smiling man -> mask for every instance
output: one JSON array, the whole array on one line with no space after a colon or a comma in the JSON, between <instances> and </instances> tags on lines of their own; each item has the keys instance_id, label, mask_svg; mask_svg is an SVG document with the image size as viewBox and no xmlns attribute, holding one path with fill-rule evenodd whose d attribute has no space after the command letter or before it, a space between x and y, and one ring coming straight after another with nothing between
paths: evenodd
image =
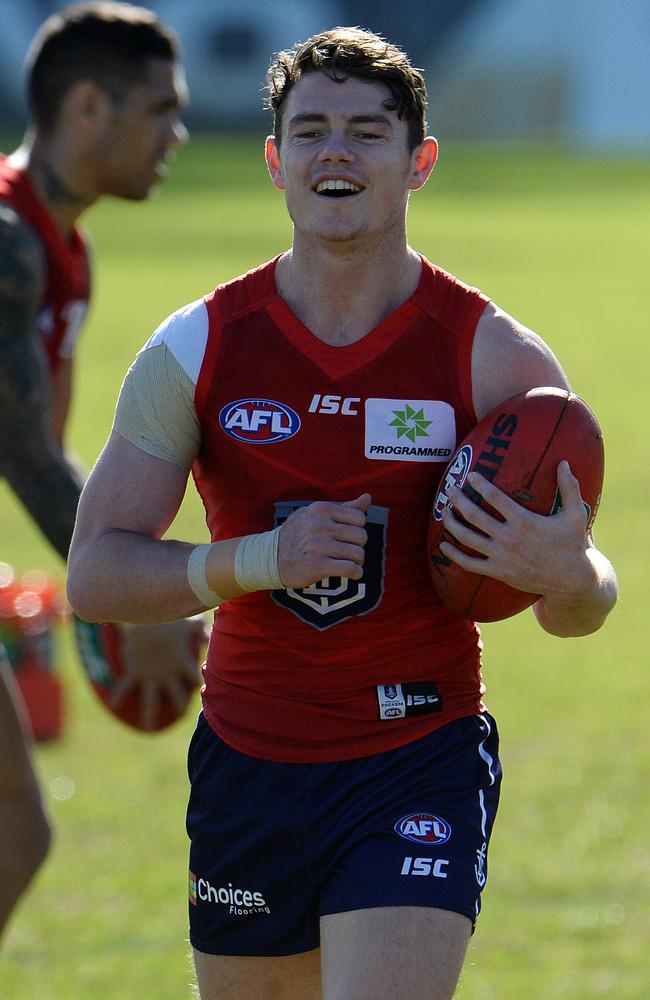
<instances>
[{"instance_id":1,"label":"smiling man","mask_svg":"<svg viewBox=\"0 0 650 1000\"><path fill-rule=\"evenodd\" d=\"M49 17L35 37L27 61L31 121L21 147L8 157L0 156L0 472L42 532L65 560L68 553L81 486L78 469L64 451L64 431L71 399L74 345L85 316L90 295L90 263L86 237L78 225L79 216L105 194L140 202L165 175L170 153L187 135L178 115L186 97L176 38L149 10L121 3L101 2L72 5ZM47 850L49 830L29 755L13 683L0 646L0 932ZM124 637L127 672L123 692L136 683L142 686L152 718L160 697L170 696L185 704L187 688L199 681L187 639L191 624L180 623L171 627L131 631Z\"/></svg>"},{"instance_id":2,"label":"smiling man","mask_svg":"<svg viewBox=\"0 0 650 1000\"><path fill-rule=\"evenodd\" d=\"M68 595L83 617L159 621L218 605L205 670L203 712L189 750L190 936L202 1000L449 1000L455 988L487 878L487 853L501 782L496 725L482 702L479 631L440 604L429 580L424 550L430 506L450 453L473 425L497 403L534 385L567 385L560 365L544 343L487 299L410 248L405 234L408 197L425 183L437 159L437 142L425 134L425 81L400 50L361 28L337 28L277 56L268 73L275 128L266 145L267 168L293 219L293 246L282 255L174 313L151 337L125 380L111 437L83 492L71 554ZM616 597L612 567L587 538L578 483L563 464L558 473L563 507L553 519L531 515L484 481L474 484L500 512L481 571L542 596L535 607L540 622L551 634L579 634L599 629ZM199 546L160 539L182 499L190 467L205 507L213 543ZM455 496L466 525L445 513L450 532L472 532L472 546L486 552L485 535L473 533L471 503ZM463 560L461 549L449 545L449 559Z\"/></svg>"}]
</instances>

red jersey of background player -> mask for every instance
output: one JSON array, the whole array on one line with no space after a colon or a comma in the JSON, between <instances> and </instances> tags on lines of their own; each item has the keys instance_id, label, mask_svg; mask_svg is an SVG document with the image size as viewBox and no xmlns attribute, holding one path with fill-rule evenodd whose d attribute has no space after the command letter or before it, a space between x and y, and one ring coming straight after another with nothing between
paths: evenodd
<instances>
[{"instance_id":1,"label":"red jersey of background player","mask_svg":"<svg viewBox=\"0 0 650 1000\"><path fill-rule=\"evenodd\" d=\"M274 261L217 289L206 298L210 334L194 397L202 433L202 447L193 469L213 541L266 530L282 522L298 504L320 500L340 500L366 491L373 495L367 518L368 541L362 581L329 578L304 589L254 592L230 601L217 611L205 672L204 707L207 720L228 744L253 756L286 761L316 761L359 757L402 745L454 719L481 711L480 636L475 624L456 617L438 601L429 579L425 551L429 509L440 477L456 445L476 422L471 396L471 351L475 327L488 299L425 260L416 293L363 339L342 348L329 345L311 335L275 290Z\"/></svg>"},{"instance_id":2,"label":"red jersey of background player","mask_svg":"<svg viewBox=\"0 0 650 1000\"><path fill-rule=\"evenodd\" d=\"M37 318L37 328L47 355L49 370L53 375L63 359L72 356L75 341L86 314L90 292L90 272L86 242L79 229L73 227L68 241L64 238L48 211L38 197L26 173L10 165L5 157L0 156L0 200L8 205L35 230L41 240L46 260L46 285L40 311Z\"/></svg>"}]
</instances>

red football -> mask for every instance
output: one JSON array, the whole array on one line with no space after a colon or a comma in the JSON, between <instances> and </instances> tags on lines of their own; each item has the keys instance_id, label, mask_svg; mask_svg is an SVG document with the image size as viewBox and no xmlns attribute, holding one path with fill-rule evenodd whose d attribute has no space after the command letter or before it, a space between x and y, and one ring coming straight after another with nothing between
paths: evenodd
<instances>
[{"instance_id":1,"label":"red football","mask_svg":"<svg viewBox=\"0 0 650 1000\"><path fill-rule=\"evenodd\" d=\"M157 731L167 728L183 715L188 706L195 688L188 686L186 700L181 713L169 699L159 703L157 718L152 728L145 730L141 723L140 691L135 689L128 693L117 707L111 704L112 689L124 671L122 648L122 626L116 623L88 623L73 615L74 633L81 663L93 689L104 705L119 720L140 731ZM191 637L191 649L198 663L201 649L199 629Z\"/></svg>"},{"instance_id":2,"label":"red football","mask_svg":"<svg viewBox=\"0 0 650 1000\"><path fill-rule=\"evenodd\" d=\"M445 530L441 514L449 502L446 491L453 483L480 506L496 514L465 480L471 471L478 472L523 506L538 514L553 515L561 506L556 474L558 465L565 458L579 482L590 527L596 515L604 477L604 455L602 435L596 418L585 402L575 394L560 388L542 387L519 394L499 405L475 426L458 448L442 476L429 519L427 550L430 575L437 594L445 604L459 615L477 621L497 621L513 616L535 602L539 595L522 592L494 579L464 570L443 555L439 547L441 540L448 540L462 548Z\"/></svg>"}]
</instances>

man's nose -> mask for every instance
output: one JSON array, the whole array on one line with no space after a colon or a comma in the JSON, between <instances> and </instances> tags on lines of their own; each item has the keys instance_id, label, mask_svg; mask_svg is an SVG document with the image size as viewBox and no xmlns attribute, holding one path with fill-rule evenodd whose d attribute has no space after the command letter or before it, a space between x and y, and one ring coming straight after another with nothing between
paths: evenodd
<instances>
[{"instance_id":1,"label":"man's nose","mask_svg":"<svg viewBox=\"0 0 650 1000\"><path fill-rule=\"evenodd\" d=\"M352 162L355 157L350 144L348 137L341 131L336 130L331 132L328 136L319 154L318 158L320 162L331 162L335 161Z\"/></svg>"}]
</instances>

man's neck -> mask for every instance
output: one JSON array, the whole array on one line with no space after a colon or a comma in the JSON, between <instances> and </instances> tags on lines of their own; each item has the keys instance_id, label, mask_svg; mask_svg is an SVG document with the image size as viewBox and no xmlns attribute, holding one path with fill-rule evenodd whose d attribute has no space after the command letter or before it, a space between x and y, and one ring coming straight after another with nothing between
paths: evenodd
<instances>
[{"instance_id":1,"label":"man's neck","mask_svg":"<svg viewBox=\"0 0 650 1000\"><path fill-rule=\"evenodd\" d=\"M309 330L319 339L336 346L343 346L361 339L392 313L415 292L420 279L421 258L404 243L398 248L377 247L375 251L334 248L302 247L300 240L294 240L293 248L279 260L276 270L276 283L279 293Z\"/></svg>"},{"instance_id":2,"label":"man's neck","mask_svg":"<svg viewBox=\"0 0 650 1000\"><path fill-rule=\"evenodd\" d=\"M67 237L77 219L95 199L86 195L79 190L66 165L64 156L59 155L55 145L44 142L37 138L27 138L25 142L12 156L14 164L27 173L40 199L46 206L62 234Z\"/></svg>"}]
</instances>

